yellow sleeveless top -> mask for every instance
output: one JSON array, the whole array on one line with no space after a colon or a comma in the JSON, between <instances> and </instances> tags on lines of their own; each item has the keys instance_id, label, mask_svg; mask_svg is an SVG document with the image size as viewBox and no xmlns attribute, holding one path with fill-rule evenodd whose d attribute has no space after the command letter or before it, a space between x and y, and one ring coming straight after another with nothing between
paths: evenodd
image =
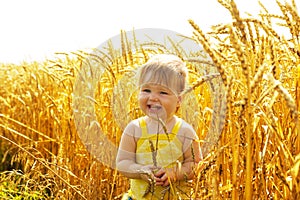
<instances>
[{"instance_id":1,"label":"yellow sleeveless top","mask_svg":"<svg viewBox=\"0 0 300 200\"><path fill-rule=\"evenodd\" d=\"M142 130L142 136L137 140L136 159L136 163L144 165L153 165L153 154L151 148L150 140L151 140L154 148L156 147L156 141L158 141L157 155L156 158L157 166L160 167L168 168L176 166L178 160L181 164L183 160L182 144L177 135L182 123L182 119L176 117L176 122L170 134L161 133L159 134L148 134L145 118L140 118L139 120L140 126ZM190 189L187 184L187 181L182 181L172 182L169 186L165 187L161 186L155 186L151 190L149 187L149 183L141 179L130 179L130 188L127 194L134 199L140 200L149 199L155 200L156 199L176 199L179 194L186 195L180 197L188 197Z\"/></svg>"}]
</instances>

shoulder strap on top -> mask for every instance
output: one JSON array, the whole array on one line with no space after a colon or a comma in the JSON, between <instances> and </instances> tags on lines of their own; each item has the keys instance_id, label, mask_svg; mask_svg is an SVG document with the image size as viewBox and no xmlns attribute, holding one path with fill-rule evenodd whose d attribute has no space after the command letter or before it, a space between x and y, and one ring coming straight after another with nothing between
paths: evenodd
<instances>
[{"instance_id":1,"label":"shoulder strap on top","mask_svg":"<svg viewBox=\"0 0 300 200\"><path fill-rule=\"evenodd\" d=\"M182 123L182 119L181 119L177 117L176 118L176 122L172 130L172 133L176 135L178 132L180 128Z\"/></svg>"},{"instance_id":2,"label":"shoulder strap on top","mask_svg":"<svg viewBox=\"0 0 300 200\"><path fill-rule=\"evenodd\" d=\"M144 117L141 117L139 120L140 126L142 130L142 136L146 136L147 134L147 127L146 122Z\"/></svg>"}]
</instances>

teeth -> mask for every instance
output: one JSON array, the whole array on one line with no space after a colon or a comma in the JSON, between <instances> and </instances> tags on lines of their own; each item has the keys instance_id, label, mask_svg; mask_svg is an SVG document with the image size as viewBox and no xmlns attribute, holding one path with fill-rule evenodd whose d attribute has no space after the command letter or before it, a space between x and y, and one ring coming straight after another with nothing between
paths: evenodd
<instances>
[{"instance_id":1,"label":"teeth","mask_svg":"<svg viewBox=\"0 0 300 200\"><path fill-rule=\"evenodd\" d=\"M154 108L160 108L162 106L158 105L152 105L149 107Z\"/></svg>"},{"instance_id":2,"label":"teeth","mask_svg":"<svg viewBox=\"0 0 300 200\"><path fill-rule=\"evenodd\" d=\"M151 108L158 109L161 107L159 106L151 106Z\"/></svg>"},{"instance_id":3,"label":"teeth","mask_svg":"<svg viewBox=\"0 0 300 200\"><path fill-rule=\"evenodd\" d=\"M156 111L160 109L162 107L158 105L149 105L150 110L155 110Z\"/></svg>"}]
</instances>

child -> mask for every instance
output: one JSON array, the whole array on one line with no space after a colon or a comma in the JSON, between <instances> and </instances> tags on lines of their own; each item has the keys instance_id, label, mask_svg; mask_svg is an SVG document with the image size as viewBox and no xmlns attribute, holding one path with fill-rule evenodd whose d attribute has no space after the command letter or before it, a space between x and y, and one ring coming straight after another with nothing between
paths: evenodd
<instances>
[{"instance_id":1,"label":"child","mask_svg":"<svg viewBox=\"0 0 300 200\"><path fill-rule=\"evenodd\" d=\"M200 149L197 136L193 128L186 122L175 115L182 101L181 93L185 90L188 72L184 63L176 55L170 55L163 54L153 56L150 60L139 69L138 77L139 95L139 105L141 109L146 116L141 117L130 122L124 130L119 147L116 163L118 170L124 175L130 179L130 188L124 199L176 199L179 197L183 199L187 198L191 196L191 188L188 184L188 180L192 179L194 175L194 168L200 160Z\"/></svg>"}]
</instances>

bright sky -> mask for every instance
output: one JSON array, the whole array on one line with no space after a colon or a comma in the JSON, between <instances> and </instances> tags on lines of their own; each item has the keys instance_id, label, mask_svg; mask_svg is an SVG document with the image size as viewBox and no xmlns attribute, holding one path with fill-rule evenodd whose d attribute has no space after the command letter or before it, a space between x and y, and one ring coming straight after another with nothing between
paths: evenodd
<instances>
[{"instance_id":1,"label":"bright sky","mask_svg":"<svg viewBox=\"0 0 300 200\"><path fill-rule=\"evenodd\" d=\"M141 28L160 28L167 29L190 36L192 35L192 29L187 20L192 18L203 30L207 30L212 25L231 21L230 13L215 0L153 0L149 1L139 0L107 0L105 1L97 0L12 0L6 1L2 0L0 3L0 62L11 62L18 63L23 61L40 60L56 52L67 52L81 49L98 47L101 43L120 33L121 29L128 31ZM235 0L235 1L242 15L246 11L255 15L258 11L259 7L256 0ZM269 11L279 11L275 0L260 0L267 7Z\"/></svg>"}]
</instances>

